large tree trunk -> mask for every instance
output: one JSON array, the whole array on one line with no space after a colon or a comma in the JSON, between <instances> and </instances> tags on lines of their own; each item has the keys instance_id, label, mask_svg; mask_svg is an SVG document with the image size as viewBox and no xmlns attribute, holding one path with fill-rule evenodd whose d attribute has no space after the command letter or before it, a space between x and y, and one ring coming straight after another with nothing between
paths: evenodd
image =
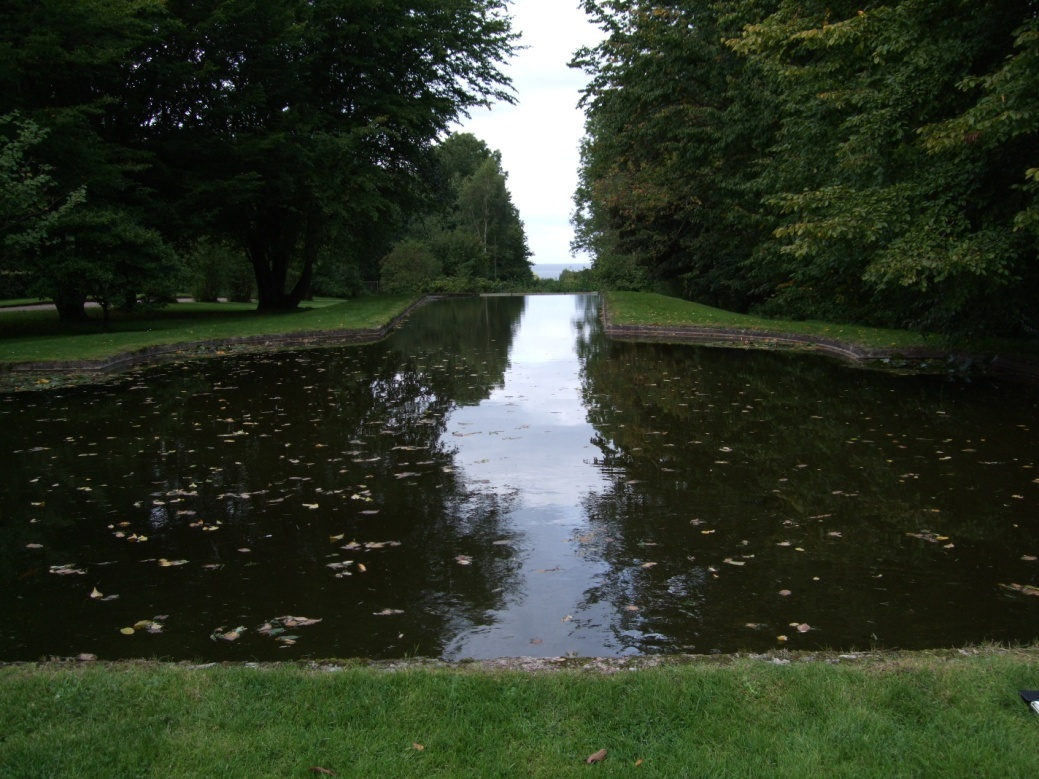
<instances>
[{"instance_id":1,"label":"large tree trunk","mask_svg":"<svg viewBox=\"0 0 1039 779\"><path fill-rule=\"evenodd\" d=\"M82 294L65 290L60 290L55 296L53 301L57 309L60 321L81 321L87 319L85 308L86 297Z\"/></svg>"},{"instance_id":2,"label":"large tree trunk","mask_svg":"<svg viewBox=\"0 0 1039 779\"><path fill-rule=\"evenodd\" d=\"M253 267L257 284L258 310L278 310L293 309L298 305L298 301L292 301L285 291L286 282L292 249L296 242L287 233L295 235L295 231L288 230L284 219L275 214L268 214L266 220L255 228L248 241L247 252Z\"/></svg>"},{"instance_id":3,"label":"large tree trunk","mask_svg":"<svg viewBox=\"0 0 1039 779\"><path fill-rule=\"evenodd\" d=\"M248 252L256 276L258 295L258 310L289 310L297 308L300 302L308 296L313 278L313 269L320 241L320 219L312 216L307 218L302 241L303 267L299 278L291 291L286 292L289 268L294 250L298 247L300 230L294 229L296 225L271 225L259 231L250 241Z\"/></svg>"}]
</instances>

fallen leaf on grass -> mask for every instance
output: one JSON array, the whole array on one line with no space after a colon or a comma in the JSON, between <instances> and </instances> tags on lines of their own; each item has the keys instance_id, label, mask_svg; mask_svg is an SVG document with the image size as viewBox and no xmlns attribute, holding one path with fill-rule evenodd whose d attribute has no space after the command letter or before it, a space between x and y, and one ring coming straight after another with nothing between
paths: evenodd
<instances>
[{"instance_id":1,"label":"fallen leaf on grass","mask_svg":"<svg viewBox=\"0 0 1039 779\"><path fill-rule=\"evenodd\" d=\"M425 750L425 746L417 742L413 742L412 747L415 751L423 751Z\"/></svg>"},{"instance_id":2,"label":"fallen leaf on grass","mask_svg":"<svg viewBox=\"0 0 1039 779\"><path fill-rule=\"evenodd\" d=\"M608 751L604 748L597 751L586 758L585 762L588 764L592 764L601 762L605 759Z\"/></svg>"},{"instance_id":3,"label":"fallen leaf on grass","mask_svg":"<svg viewBox=\"0 0 1039 779\"><path fill-rule=\"evenodd\" d=\"M319 774L329 776L338 776L338 774L328 769L318 766L310 766L308 770L315 774Z\"/></svg>"}]
</instances>

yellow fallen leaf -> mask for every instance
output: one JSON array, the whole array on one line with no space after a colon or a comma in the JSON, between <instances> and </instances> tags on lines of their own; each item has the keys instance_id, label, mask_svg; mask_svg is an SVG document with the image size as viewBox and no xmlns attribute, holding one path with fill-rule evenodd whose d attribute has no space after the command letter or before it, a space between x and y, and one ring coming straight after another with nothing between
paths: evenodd
<instances>
[{"instance_id":1,"label":"yellow fallen leaf","mask_svg":"<svg viewBox=\"0 0 1039 779\"><path fill-rule=\"evenodd\" d=\"M341 540L345 537L345 534L340 534L336 535L330 536L330 542L337 542Z\"/></svg>"},{"instance_id":2,"label":"yellow fallen leaf","mask_svg":"<svg viewBox=\"0 0 1039 779\"><path fill-rule=\"evenodd\" d=\"M424 745L421 744L417 742L413 742L412 748L417 751L424 751L425 749Z\"/></svg>"},{"instance_id":3,"label":"yellow fallen leaf","mask_svg":"<svg viewBox=\"0 0 1039 779\"><path fill-rule=\"evenodd\" d=\"M95 587L94 587L89 597L93 599L100 599L104 597L102 593Z\"/></svg>"},{"instance_id":4,"label":"yellow fallen leaf","mask_svg":"<svg viewBox=\"0 0 1039 779\"><path fill-rule=\"evenodd\" d=\"M124 635L133 635L135 631L133 627L125 627L120 629L120 633Z\"/></svg>"},{"instance_id":5,"label":"yellow fallen leaf","mask_svg":"<svg viewBox=\"0 0 1039 779\"><path fill-rule=\"evenodd\" d=\"M603 761L607 754L607 750L605 748L597 751L586 758L585 762L588 764L598 763Z\"/></svg>"}]
</instances>

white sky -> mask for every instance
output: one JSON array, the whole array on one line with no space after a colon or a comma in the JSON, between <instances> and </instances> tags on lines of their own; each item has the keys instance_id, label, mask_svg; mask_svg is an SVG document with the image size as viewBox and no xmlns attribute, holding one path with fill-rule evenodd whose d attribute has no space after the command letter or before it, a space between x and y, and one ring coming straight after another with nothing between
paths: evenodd
<instances>
[{"instance_id":1,"label":"white sky","mask_svg":"<svg viewBox=\"0 0 1039 779\"><path fill-rule=\"evenodd\" d=\"M490 110L478 109L454 131L469 132L502 154L502 164L508 176L508 189L524 223L533 263L588 263L587 257L572 258L568 251L573 232L569 222L579 163L579 142L583 135L584 113L577 108L579 92L587 80L583 72L566 67L578 47L596 43L602 35L578 6L578 0L514 0L511 9L514 30L523 34L520 44L528 47L509 62L504 70L512 79L518 101L517 105L497 104Z\"/></svg>"}]
</instances>

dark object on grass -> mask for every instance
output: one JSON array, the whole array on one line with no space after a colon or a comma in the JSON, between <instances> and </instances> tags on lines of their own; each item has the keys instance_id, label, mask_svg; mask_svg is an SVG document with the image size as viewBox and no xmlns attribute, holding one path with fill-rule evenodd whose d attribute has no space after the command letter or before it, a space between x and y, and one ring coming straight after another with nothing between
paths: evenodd
<instances>
[{"instance_id":1,"label":"dark object on grass","mask_svg":"<svg viewBox=\"0 0 1039 779\"><path fill-rule=\"evenodd\" d=\"M1021 690L1019 693L1022 699L1029 707L1035 713L1039 714L1039 690Z\"/></svg>"}]
</instances>

